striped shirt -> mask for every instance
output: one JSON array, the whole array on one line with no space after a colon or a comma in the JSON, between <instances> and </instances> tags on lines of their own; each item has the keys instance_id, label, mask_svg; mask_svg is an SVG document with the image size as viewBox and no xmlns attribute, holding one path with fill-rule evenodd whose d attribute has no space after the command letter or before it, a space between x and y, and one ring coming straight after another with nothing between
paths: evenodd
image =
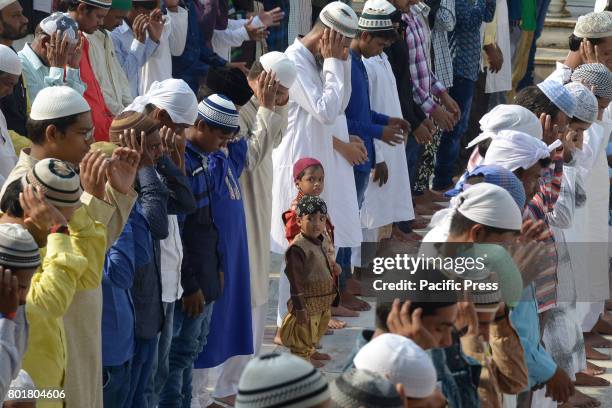
<instances>
[{"instance_id":1,"label":"striped shirt","mask_svg":"<svg viewBox=\"0 0 612 408\"><path fill-rule=\"evenodd\" d=\"M409 49L409 66L414 88L414 101L429 115L438 107L433 99L433 95L438 96L445 92L446 88L438 80L431 70L428 58L429 33L422 20L417 14L419 12L411 8L411 12L403 14L402 18L406 25L406 33L405 40Z\"/></svg>"}]
</instances>

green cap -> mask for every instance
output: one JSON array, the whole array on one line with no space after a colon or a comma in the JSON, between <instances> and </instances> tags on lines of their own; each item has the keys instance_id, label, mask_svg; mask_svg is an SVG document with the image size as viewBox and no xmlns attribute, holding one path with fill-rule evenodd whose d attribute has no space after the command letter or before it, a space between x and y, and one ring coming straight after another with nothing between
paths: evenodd
<instances>
[{"instance_id":1,"label":"green cap","mask_svg":"<svg viewBox=\"0 0 612 408\"><path fill-rule=\"evenodd\" d=\"M112 0L112 2L111 9L115 9L127 11L131 10L132 6L132 0Z\"/></svg>"}]
</instances>

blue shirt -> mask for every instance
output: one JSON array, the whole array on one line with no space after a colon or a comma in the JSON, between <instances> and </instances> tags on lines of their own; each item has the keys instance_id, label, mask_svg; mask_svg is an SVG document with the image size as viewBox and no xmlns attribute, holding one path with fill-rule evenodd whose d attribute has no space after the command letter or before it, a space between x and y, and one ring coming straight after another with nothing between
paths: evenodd
<instances>
[{"instance_id":1,"label":"blue shirt","mask_svg":"<svg viewBox=\"0 0 612 408\"><path fill-rule=\"evenodd\" d=\"M480 28L483 22L492 22L495 14L496 0L455 0L455 10L456 20L455 29L449 33L449 41L451 52L453 56L453 71L455 77L459 76L474 81L478 79L482 49L482 44L480 34Z\"/></svg>"},{"instance_id":2,"label":"blue shirt","mask_svg":"<svg viewBox=\"0 0 612 408\"><path fill-rule=\"evenodd\" d=\"M355 171L368 172L376 165L373 138L381 139L384 127L388 124L389 117L371 110L370 104L368 79L367 72L360 55L356 54L353 50L350 50L351 62L351 82L352 88L351 97L345 112L349 134L359 136L363 141L366 147L368 154L368 162L355 166Z\"/></svg>"},{"instance_id":3,"label":"blue shirt","mask_svg":"<svg viewBox=\"0 0 612 408\"><path fill-rule=\"evenodd\" d=\"M221 296L221 258L219 250L219 235L213 219L211 206L210 177L208 167L208 156L192 143L187 140L185 156L185 166L190 185L195 201L195 211L188 215L183 214L178 217L182 227L183 250L184 254L181 272L181 283L185 295L190 295L201 289L208 304Z\"/></svg>"},{"instance_id":4,"label":"blue shirt","mask_svg":"<svg viewBox=\"0 0 612 408\"><path fill-rule=\"evenodd\" d=\"M199 0L186 0L185 5L188 9L188 25L185 48L182 55L177 57L172 56L172 74L173 78L183 79L197 95L199 87L199 79L207 74L209 66L216 67L226 66L227 61L215 54L213 50L206 46L206 42L203 37L198 20L198 11L195 6L194 2Z\"/></svg>"},{"instance_id":5,"label":"blue shirt","mask_svg":"<svg viewBox=\"0 0 612 408\"><path fill-rule=\"evenodd\" d=\"M524 349L524 356L526 365L528 369L529 383L529 388L546 382L552 377L555 372L557 367L551 356L544 348L540 341L540 325L538 313L538 307L535 295L535 286L532 284L523 289L523 294L521 300L510 314L511 321L519 336Z\"/></svg>"},{"instance_id":6,"label":"blue shirt","mask_svg":"<svg viewBox=\"0 0 612 408\"><path fill-rule=\"evenodd\" d=\"M111 32L111 36L115 47L115 54L120 66L122 67L130 84L130 90L133 97L137 97L141 78L141 69L156 50L159 44L154 42L147 36L144 44L135 39L133 31L125 21L123 24Z\"/></svg>"},{"instance_id":7,"label":"blue shirt","mask_svg":"<svg viewBox=\"0 0 612 408\"><path fill-rule=\"evenodd\" d=\"M75 90L82 96L86 89L86 84L83 83L80 77L80 70L66 66L66 68L52 67L46 66L36 53L31 49L30 44L25 44L24 48L18 53L22 66L22 75L27 94L28 110L39 92L46 87L55 86L68 86Z\"/></svg>"},{"instance_id":8,"label":"blue shirt","mask_svg":"<svg viewBox=\"0 0 612 408\"><path fill-rule=\"evenodd\" d=\"M142 214L142 205L137 201L121 234L108 251L105 259L102 282L103 300L102 325L102 342L103 366L115 366L123 364L133 356L134 352L135 320L134 315L134 308L130 291L134 280L135 270L151 262L152 256L152 240L149 230L148 224Z\"/></svg>"}]
</instances>

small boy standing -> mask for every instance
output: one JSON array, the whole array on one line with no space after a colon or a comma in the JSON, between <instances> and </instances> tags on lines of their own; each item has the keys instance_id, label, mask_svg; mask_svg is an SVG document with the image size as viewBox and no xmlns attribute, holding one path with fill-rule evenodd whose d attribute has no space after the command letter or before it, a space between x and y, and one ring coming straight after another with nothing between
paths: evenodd
<instances>
[{"instance_id":1,"label":"small boy standing","mask_svg":"<svg viewBox=\"0 0 612 408\"><path fill-rule=\"evenodd\" d=\"M326 229L327 209L325 202L317 196L303 196L296 206L297 220L301 231L290 245L286 253L286 267L285 272L289 280L291 296L288 306L289 312L284 319L280 330L280 334L283 344L289 348L292 353L309 360L316 366L322 366L321 362L312 358L315 353L315 347L327 329L327 325L331 317L331 305L337 294L333 280L331 266L323 246L323 235Z\"/></svg>"}]
</instances>

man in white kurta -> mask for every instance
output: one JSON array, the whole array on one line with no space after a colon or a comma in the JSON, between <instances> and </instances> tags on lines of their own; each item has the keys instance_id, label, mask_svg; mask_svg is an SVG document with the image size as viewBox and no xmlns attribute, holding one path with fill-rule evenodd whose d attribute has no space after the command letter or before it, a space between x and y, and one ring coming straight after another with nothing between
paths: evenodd
<instances>
[{"instance_id":1,"label":"man in white kurta","mask_svg":"<svg viewBox=\"0 0 612 408\"><path fill-rule=\"evenodd\" d=\"M164 17L164 27L159 41L159 45L155 51L141 69L140 81L139 85L138 94L143 95L147 92L151 84L156 81L161 81L172 78L172 62L171 57L182 55L185 47L188 25L188 13L186 9L178 6L179 0L167 0L165 3L167 9L167 13Z\"/></svg>"},{"instance_id":2,"label":"man in white kurta","mask_svg":"<svg viewBox=\"0 0 612 408\"><path fill-rule=\"evenodd\" d=\"M17 162L17 157L12 140L7 127L7 123L4 114L0 110L0 183L4 184L4 182ZM11 48L4 45L0 45L0 76L5 77L3 80L12 81L15 86L21 74L22 68L20 60L18 56ZM6 96L13 92L13 87L6 88L6 94L0 94L0 98Z\"/></svg>"},{"instance_id":3,"label":"man in white kurta","mask_svg":"<svg viewBox=\"0 0 612 408\"><path fill-rule=\"evenodd\" d=\"M287 49L286 54L296 65L297 79L289 91L288 120L288 130L280 145L272 154L274 172L271 232L271 251L283 255L288 246L281 214L288 209L297 192L292 176L294 162L305 157L315 158L323 164L325 175L325 188L320 196L325 200L334 230L335 247L355 247L361 244L362 238L352 164L334 150L334 143L350 143L346 119L344 112L351 96L350 61L348 57L348 48L351 38L355 36L358 20L353 10L342 2L332 2L322 10L320 16L322 23L317 24L304 38L298 39ZM281 278L279 286L279 313L277 323L281 321L286 311L286 300L289 295L288 285L281 265ZM323 35L330 36L344 35L342 46L338 46L334 53L326 52L327 58L323 58L321 44Z\"/></svg>"}]
</instances>

